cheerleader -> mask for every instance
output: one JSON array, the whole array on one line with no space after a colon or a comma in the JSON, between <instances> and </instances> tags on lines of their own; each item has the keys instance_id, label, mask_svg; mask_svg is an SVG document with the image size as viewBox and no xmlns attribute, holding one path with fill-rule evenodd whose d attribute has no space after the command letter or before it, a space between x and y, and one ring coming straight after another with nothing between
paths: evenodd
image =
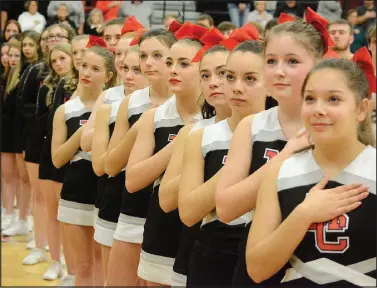
<instances>
[{"instance_id":1,"label":"cheerleader","mask_svg":"<svg viewBox=\"0 0 377 288\"><path fill-rule=\"evenodd\" d=\"M300 21L286 22L273 27L266 37L264 52L265 59L264 74L267 91L279 102L278 106L252 116L247 117L241 121L233 135L227 159L219 180L216 193L216 209L217 215L222 222L228 223L255 208L255 202L260 183L269 166L280 159L286 159L295 151L308 145L308 135L302 128L300 109L302 101L300 93L304 79L309 71L326 52L331 41L325 26L321 22L315 21L317 14L312 15L307 12L307 23ZM244 237L241 241L239 258L233 281L233 285L252 285L253 283L247 273L245 259L246 240L248 232L245 228ZM266 282L274 284L280 282L284 275L284 269ZM309 24L315 22L315 26ZM251 227L249 223L246 227Z\"/></svg>"},{"instance_id":2,"label":"cheerleader","mask_svg":"<svg viewBox=\"0 0 377 288\"><path fill-rule=\"evenodd\" d=\"M257 202L257 206L247 244L246 259L249 275L258 283L270 277L289 261L292 266L287 272L282 282L294 285L306 286L311 285L348 285L364 287L376 285L376 235L376 221L374 216L376 209L376 158L375 141L371 128L368 112L369 84L363 72L352 62L342 59L327 59L316 65L306 77L302 90L303 102L301 113L304 124L315 144L283 161L271 165L260 187Z\"/></svg>"},{"instance_id":3,"label":"cheerleader","mask_svg":"<svg viewBox=\"0 0 377 288\"><path fill-rule=\"evenodd\" d=\"M79 71L82 60L89 40L89 36L87 35L78 35L72 39L71 46L72 44L72 57L74 66L76 71Z\"/></svg>"},{"instance_id":4,"label":"cheerleader","mask_svg":"<svg viewBox=\"0 0 377 288\"><path fill-rule=\"evenodd\" d=\"M109 256L117 221L119 216L122 199L122 193L124 185L124 173L120 173L115 177L108 178L104 188L101 204L95 224L95 232L94 237L95 241L101 245L103 267L106 278ZM96 119L92 149L92 160L94 172L99 176L105 175L104 163L110 139L116 126L116 119L119 110L122 105L123 101L128 104L129 101L123 97L111 104L104 104L99 110ZM133 46L127 53L123 63L122 62L123 71L122 75L125 93L132 93L137 90L142 89L148 86L148 81L141 73L139 63L138 46ZM121 123L117 128L127 122L121 119L117 123Z\"/></svg>"},{"instance_id":5,"label":"cheerleader","mask_svg":"<svg viewBox=\"0 0 377 288\"><path fill-rule=\"evenodd\" d=\"M79 95L58 108L54 117L51 153L54 166L59 169L70 162L67 167L62 189L58 212L58 220L63 223L65 235L69 235L67 239L73 250L75 269L76 274L75 285L89 286L94 284L94 276L93 217L94 203L96 195L97 177L93 171L91 163L91 155L80 150L79 144L83 126L88 119L91 111L96 100L102 92L103 86L112 87L117 76L114 64L114 57L108 49L94 46L88 49L83 59L79 73L79 77L82 87Z\"/></svg>"},{"instance_id":6,"label":"cheerleader","mask_svg":"<svg viewBox=\"0 0 377 288\"><path fill-rule=\"evenodd\" d=\"M187 22L175 34L178 40L170 49L170 55L166 61L167 66L171 68L169 83L171 90L175 95L162 105L148 112L143 118L135 143L132 150L126 172L126 188L131 193L136 193L154 182L154 188L150 200L147 217L144 227L143 241L138 272L138 276L147 281L148 285L171 285L171 274L180 239L181 224L177 210L167 214L160 208L158 197L159 186L163 174L169 162L173 146L172 142L181 128L186 124L201 120L200 109L198 102L201 93L199 83L199 63L192 63L192 59L202 47L202 43L198 40L207 32L206 28ZM149 70L150 75L157 72ZM142 61L143 54L139 53ZM142 171L148 171L147 175Z\"/></svg>"},{"instance_id":7,"label":"cheerleader","mask_svg":"<svg viewBox=\"0 0 377 288\"><path fill-rule=\"evenodd\" d=\"M139 117L148 109L154 106L162 105L171 95L167 85L170 70L166 63L166 59L169 55L169 50L176 40L173 33L164 29L151 29L141 35L138 41L139 47L139 57L141 73L148 79L150 86L144 89L137 91L130 96L128 100L124 100L120 107L113 135L109 145L105 163L105 172L114 177L125 177L124 169L127 164L129 155L135 141L140 122ZM133 286L137 280L137 269L139 262L145 220L147 213L152 186L150 185L134 194L129 193L124 187L125 178L123 178L122 201L109 259L109 266L107 278L107 286ZM136 285L143 286L143 281L139 280Z\"/></svg>"},{"instance_id":8,"label":"cheerleader","mask_svg":"<svg viewBox=\"0 0 377 288\"><path fill-rule=\"evenodd\" d=\"M101 34L102 37L109 46L115 49L118 42L121 37L121 30L124 23L124 19L122 18L114 18L116 19L107 20L109 21L105 22L103 30Z\"/></svg>"}]
</instances>

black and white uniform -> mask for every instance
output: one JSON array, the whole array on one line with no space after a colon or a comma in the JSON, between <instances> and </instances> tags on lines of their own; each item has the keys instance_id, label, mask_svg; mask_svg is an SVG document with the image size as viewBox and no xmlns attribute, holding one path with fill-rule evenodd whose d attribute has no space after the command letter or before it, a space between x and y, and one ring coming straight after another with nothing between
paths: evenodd
<instances>
[{"instance_id":1,"label":"black and white uniform","mask_svg":"<svg viewBox=\"0 0 377 288\"><path fill-rule=\"evenodd\" d=\"M83 151L79 148L67 167L62 189L61 194L61 199L59 203L58 214L58 220L64 223L85 226L93 226L94 220L94 206L97 190L97 183L98 179L93 170L91 160L91 154ZM79 96L69 101L64 104L65 112L64 110L67 129L67 139L69 139L80 127L86 123L90 116L91 112L82 102Z\"/></svg>"},{"instance_id":2,"label":"black and white uniform","mask_svg":"<svg viewBox=\"0 0 377 288\"><path fill-rule=\"evenodd\" d=\"M362 287L371 286L376 287L376 189L376 149L368 145L347 167L327 184L325 189L334 188L345 184L360 183L368 186L370 195L363 200L360 207L346 214L340 216L326 223L313 223L309 228L303 239L296 249L290 261L292 268L288 269L282 282L303 287L314 285L340 285L346 287L358 286ZM313 186L320 182L323 177L323 173L313 157L313 150L309 150L295 155L283 162L277 179L278 195L283 221L287 218L292 211L305 199L306 195Z\"/></svg>"},{"instance_id":3,"label":"black and white uniform","mask_svg":"<svg viewBox=\"0 0 377 288\"><path fill-rule=\"evenodd\" d=\"M252 137L252 158L250 170L250 175L256 171L281 151L282 151L286 144L287 140L284 135L278 118L278 107L274 107L259 113L254 116L251 127ZM247 239L251 223L250 221L246 226L243 237L240 242L239 251L239 257L238 262L235 268L233 280L233 285L237 286L258 285L248 276L245 258ZM267 285L275 285L283 279L286 267L285 267L269 279L261 283Z\"/></svg>"},{"instance_id":4,"label":"black and white uniform","mask_svg":"<svg viewBox=\"0 0 377 288\"><path fill-rule=\"evenodd\" d=\"M120 210L117 210L117 219L111 218L111 221L116 223L116 229L114 233L114 239L124 242L141 244L142 243L145 221L149 205L150 195L152 194L153 184L145 188L140 190L136 193L129 193L124 185L125 181L125 168L114 178L117 178L119 182L119 188L113 188L119 190L121 199ZM152 106L152 103L150 97L150 87L148 87L136 91L129 97L128 110L128 120L130 129L135 124L144 112ZM109 199L109 204L104 203L104 211L100 211L104 214L103 219L110 219L110 216L106 216L112 205ZM115 217L115 212L113 216Z\"/></svg>"},{"instance_id":5,"label":"black and white uniform","mask_svg":"<svg viewBox=\"0 0 377 288\"><path fill-rule=\"evenodd\" d=\"M165 213L161 208L159 204L159 186L162 178L162 174L154 183L153 193L150 199L150 204L144 229L142 248L138 270L138 276L147 281L168 285L172 284L172 276L173 266L180 242L180 238L182 226L177 209L169 213ZM184 125L184 123L179 114L176 107L176 97L173 96L161 106L157 108L154 119L154 129L155 147L154 154L156 154L171 142L175 138L179 131ZM197 121L202 119L199 114L194 117Z\"/></svg>"},{"instance_id":6,"label":"black and white uniform","mask_svg":"<svg viewBox=\"0 0 377 288\"><path fill-rule=\"evenodd\" d=\"M238 246L246 224L249 220L247 214L227 224L225 224L219 221L215 211L213 211L203 219L197 239L191 251L187 281L187 287L207 286L230 286L232 282L234 268L237 263L238 257ZM204 181L208 181L211 178L222 168L226 161L231 139L233 134L226 119L204 129L201 146L203 158L205 162L204 171Z\"/></svg>"},{"instance_id":7,"label":"black and white uniform","mask_svg":"<svg viewBox=\"0 0 377 288\"><path fill-rule=\"evenodd\" d=\"M182 230L181 234L179 247L177 253L174 263L172 275L172 286L186 286L189 262L191 251L198 234L200 226L200 222L192 227L188 227L182 223ZM214 124L215 124L216 118L217 117L213 117L209 119L204 119L199 121L194 125L189 134L193 133L193 132Z\"/></svg>"},{"instance_id":8,"label":"black and white uniform","mask_svg":"<svg viewBox=\"0 0 377 288\"><path fill-rule=\"evenodd\" d=\"M95 201L94 216L94 222L93 224L96 228L95 224L98 217L98 212L102 205L104 191L108 181L109 176L106 174L103 175L98 178L97 189L97 196ZM104 97L104 104L110 104L110 105L115 102L124 97L124 85L120 85L120 86L113 87L106 90L106 93Z\"/></svg>"}]
</instances>

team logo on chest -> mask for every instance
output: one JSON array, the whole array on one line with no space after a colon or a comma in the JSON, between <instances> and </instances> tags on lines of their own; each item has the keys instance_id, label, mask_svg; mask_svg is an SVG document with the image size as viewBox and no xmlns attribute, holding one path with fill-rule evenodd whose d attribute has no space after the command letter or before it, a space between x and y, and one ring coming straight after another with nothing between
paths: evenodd
<instances>
[{"instance_id":1,"label":"team logo on chest","mask_svg":"<svg viewBox=\"0 0 377 288\"><path fill-rule=\"evenodd\" d=\"M279 151L274 149L267 148L266 147L265 152L263 157L268 160L267 161L267 162L274 157L279 153Z\"/></svg>"},{"instance_id":2,"label":"team logo on chest","mask_svg":"<svg viewBox=\"0 0 377 288\"><path fill-rule=\"evenodd\" d=\"M80 126L82 126L87 123L88 120L80 120Z\"/></svg>"},{"instance_id":3,"label":"team logo on chest","mask_svg":"<svg viewBox=\"0 0 377 288\"><path fill-rule=\"evenodd\" d=\"M224 155L222 162L223 166L224 165L226 164L227 156L228 155Z\"/></svg>"},{"instance_id":4,"label":"team logo on chest","mask_svg":"<svg viewBox=\"0 0 377 288\"><path fill-rule=\"evenodd\" d=\"M176 134L169 134L168 138L168 142L170 142L174 140L176 138Z\"/></svg>"}]
</instances>

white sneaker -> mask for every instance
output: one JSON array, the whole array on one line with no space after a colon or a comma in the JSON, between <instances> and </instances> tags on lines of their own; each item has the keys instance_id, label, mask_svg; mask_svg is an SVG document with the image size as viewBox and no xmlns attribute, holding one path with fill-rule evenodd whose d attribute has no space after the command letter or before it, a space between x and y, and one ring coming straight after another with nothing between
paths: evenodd
<instances>
[{"instance_id":1,"label":"white sneaker","mask_svg":"<svg viewBox=\"0 0 377 288\"><path fill-rule=\"evenodd\" d=\"M33 248L28 256L25 257L22 262L23 265L32 265L47 261L47 257L44 252L43 250L37 248Z\"/></svg>"},{"instance_id":2,"label":"white sneaker","mask_svg":"<svg viewBox=\"0 0 377 288\"><path fill-rule=\"evenodd\" d=\"M36 248L36 244L34 239L30 241L29 241L26 246L26 248L30 250L34 248Z\"/></svg>"},{"instance_id":3,"label":"white sneaker","mask_svg":"<svg viewBox=\"0 0 377 288\"><path fill-rule=\"evenodd\" d=\"M57 279L62 276L63 272L62 269L62 265L60 262L53 260L52 261L52 262L43 276L43 279L46 280L50 280L52 281Z\"/></svg>"},{"instance_id":4,"label":"white sneaker","mask_svg":"<svg viewBox=\"0 0 377 288\"><path fill-rule=\"evenodd\" d=\"M14 225L16 218L15 213L11 214L6 214L3 218L2 216L1 223L1 229L2 231L7 229Z\"/></svg>"},{"instance_id":5,"label":"white sneaker","mask_svg":"<svg viewBox=\"0 0 377 288\"><path fill-rule=\"evenodd\" d=\"M71 275L67 274L68 275L63 276L58 286L59 287L65 287L69 286L70 287L74 287L75 285L75 275Z\"/></svg>"},{"instance_id":6,"label":"white sneaker","mask_svg":"<svg viewBox=\"0 0 377 288\"><path fill-rule=\"evenodd\" d=\"M25 235L29 234L28 223L27 221L18 220L13 223L13 225L6 229L2 231L2 234L6 236Z\"/></svg>"}]
</instances>

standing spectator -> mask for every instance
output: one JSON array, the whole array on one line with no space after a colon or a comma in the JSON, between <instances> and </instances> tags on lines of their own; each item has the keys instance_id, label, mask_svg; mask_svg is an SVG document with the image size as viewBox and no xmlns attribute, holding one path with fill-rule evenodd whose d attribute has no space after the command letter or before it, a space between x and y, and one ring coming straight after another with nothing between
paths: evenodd
<instances>
[{"instance_id":1,"label":"standing spectator","mask_svg":"<svg viewBox=\"0 0 377 288\"><path fill-rule=\"evenodd\" d=\"M263 30L264 28L268 21L269 21L274 18L273 17L273 16L265 10L265 5L266 1L255 1L254 3L255 9L256 10L254 10L248 14L248 22L254 22L258 23L262 26Z\"/></svg>"},{"instance_id":2,"label":"standing spectator","mask_svg":"<svg viewBox=\"0 0 377 288\"><path fill-rule=\"evenodd\" d=\"M174 14L169 14L165 16L164 21L164 25L165 29L167 29L168 30L171 24L174 20L177 21L179 21L179 16Z\"/></svg>"},{"instance_id":3,"label":"standing spectator","mask_svg":"<svg viewBox=\"0 0 377 288\"><path fill-rule=\"evenodd\" d=\"M41 34L46 24L46 20L44 16L38 12L38 2L36 1L26 1L25 4L25 9L26 11L21 14L18 18L18 21L20 24L22 31L31 30L33 30Z\"/></svg>"},{"instance_id":4,"label":"standing spectator","mask_svg":"<svg viewBox=\"0 0 377 288\"><path fill-rule=\"evenodd\" d=\"M3 31L3 37L2 42L6 42L14 35L20 34L21 32L21 28L20 24L15 20L11 19L6 22L5 27Z\"/></svg>"},{"instance_id":5,"label":"standing spectator","mask_svg":"<svg viewBox=\"0 0 377 288\"><path fill-rule=\"evenodd\" d=\"M101 10L103 14L104 21L107 21L113 19L117 17L119 12L119 8L121 3L121 1L97 1L95 7L97 9Z\"/></svg>"},{"instance_id":6,"label":"standing spectator","mask_svg":"<svg viewBox=\"0 0 377 288\"><path fill-rule=\"evenodd\" d=\"M247 15L249 14L250 8L250 4L247 3L247 1L233 1L229 3L228 4L228 10L231 21L238 28L242 26L246 23L247 19Z\"/></svg>"},{"instance_id":7,"label":"standing spectator","mask_svg":"<svg viewBox=\"0 0 377 288\"><path fill-rule=\"evenodd\" d=\"M342 11L342 9L340 1L319 1L318 7L317 9L317 13L326 19L330 22L332 22L341 19Z\"/></svg>"},{"instance_id":8,"label":"standing spectator","mask_svg":"<svg viewBox=\"0 0 377 288\"><path fill-rule=\"evenodd\" d=\"M296 1L285 1L285 4L276 9L274 16L276 18L278 18L282 12L293 15L297 17L303 18L304 12L304 11L303 7L299 4L296 3Z\"/></svg>"},{"instance_id":9,"label":"standing spectator","mask_svg":"<svg viewBox=\"0 0 377 288\"><path fill-rule=\"evenodd\" d=\"M364 46L368 46L367 45L364 28L360 25L357 25L358 20L357 13L356 9L350 9L347 14L347 20L353 28L353 34L354 40L350 48L352 53L356 52L356 51Z\"/></svg>"},{"instance_id":10,"label":"standing spectator","mask_svg":"<svg viewBox=\"0 0 377 288\"><path fill-rule=\"evenodd\" d=\"M96 8L90 12L87 20L84 27L84 34L98 36L100 35L103 29L104 25L104 19L102 11Z\"/></svg>"},{"instance_id":11,"label":"standing spectator","mask_svg":"<svg viewBox=\"0 0 377 288\"><path fill-rule=\"evenodd\" d=\"M200 14L198 18L197 19L196 24L200 25L209 29L213 27L214 25L214 20L210 15L206 14Z\"/></svg>"},{"instance_id":12,"label":"standing spectator","mask_svg":"<svg viewBox=\"0 0 377 288\"><path fill-rule=\"evenodd\" d=\"M367 31L369 26L374 24L375 23L376 15L375 5L374 1L370 1L364 0L362 5L357 7L356 12L357 10L358 18L358 25L360 25L363 29L364 27L364 31Z\"/></svg>"},{"instance_id":13,"label":"standing spectator","mask_svg":"<svg viewBox=\"0 0 377 288\"><path fill-rule=\"evenodd\" d=\"M222 32L225 38L229 38L230 34L232 33L235 28L237 28L232 22L226 21L222 21L217 27L218 30Z\"/></svg>"},{"instance_id":14,"label":"standing spectator","mask_svg":"<svg viewBox=\"0 0 377 288\"><path fill-rule=\"evenodd\" d=\"M329 24L328 29L330 35L336 46L330 48L338 53L340 57L346 59L350 60L353 56L350 50L350 46L354 40L353 35L353 29L351 24L347 20L343 19L338 20L334 21Z\"/></svg>"},{"instance_id":15,"label":"standing spectator","mask_svg":"<svg viewBox=\"0 0 377 288\"><path fill-rule=\"evenodd\" d=\"M152 13L152 9L151 5L153 5L153 2L141 1L122 1L120 6L119 9L118 17L125 18L131 16L135 16L138 21L146 28L150 28L150 18Z\"/></svg>"},{"instance_id":16,"label":"standing spectator","mask_svg":"<svg viewBox=\"0 0 377 288\"><path fill-rule=\"evenodd\" d=\"M46 25L46 27L52 26L52 25L61 23L71 27L75 32L77 31L77 27L74 22L70 19L69 18L68 9L69 9L67 5L64 3L60 3L58 7L56 12L56 16L53 17L49 19Z\"/></svg>"},{"instance_id":17,"label":"standing spectator","mask_svg":"<svg viewBox=\"0 0 377 288\"><path fill-rule=\"evenodd\" d=\"M68 18L74 22L76 27L78 27L78 32L79 34L83 34L84 25L85 21L85 15L84 6L82 1L51 1L48 7L47 13L48 13L49 18L52 18L57 15L57 11L60 4L65 3L68 8Z\"/></svg>"}]
</instances>

